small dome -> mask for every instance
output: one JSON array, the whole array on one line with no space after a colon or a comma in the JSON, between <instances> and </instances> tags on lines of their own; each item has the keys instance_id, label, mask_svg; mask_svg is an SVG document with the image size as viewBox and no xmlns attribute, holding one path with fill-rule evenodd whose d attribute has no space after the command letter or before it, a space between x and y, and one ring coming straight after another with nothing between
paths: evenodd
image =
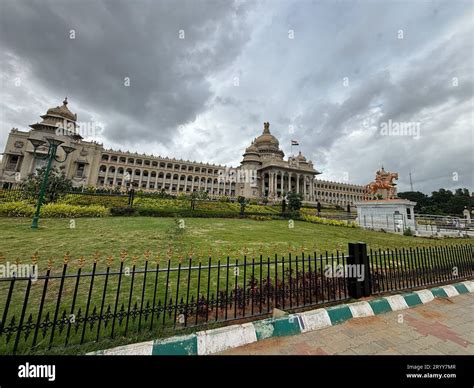
<instances>
[{"instance_id":1,"label":"small dome","mask_svg":"<svg viewBox=\"0 0 474 388\"><path fill-rule=\"evenodd\" d=\"M77 116L70 111L67 107L68 102L66 97L64 101L62 106L56 106L58 107L48 109L47 114L47 115L58 116L65 118L72 121L76 121L77 117Z\"/></svg>"},{"instance_id":2,"label":"small dome","mask_svg":"<svg viewBox=\"0 0 474 388\"><path fill-rule=\"evenodd\" d=\"M307 159L302 155L301 150L296 158L299 162L307 162Z\"/></svg>"},{"instance_id":3,"label":"small dome","mask_svg":"<svg viewBox=\"0 0 474 388\"><path fill-rule=\"evenodd\" d=\"M258 149L255 145L253 141L250 146L246 148L245 153L258 153Z\"/></svg>"}]
</instances>

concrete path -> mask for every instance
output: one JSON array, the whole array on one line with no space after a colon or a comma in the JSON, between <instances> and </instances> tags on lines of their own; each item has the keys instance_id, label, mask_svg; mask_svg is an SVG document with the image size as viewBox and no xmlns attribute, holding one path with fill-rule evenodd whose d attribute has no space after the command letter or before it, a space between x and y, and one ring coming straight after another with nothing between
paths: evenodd
<instances>
[{"instance_id":1,"label":"concrete path","mask_svg":"<svg viewBox=\"0 0 474 388\"><path fill-rule=\"evenodd\" d=\"M228 350L219 354L229 355L351 355L474 355L474 294L470 293L448 298L437 298L429 303L405 310L386 313L371 317L352 319L342 324L298 335L286 337L276 337L254 343L241 347Z\"/></svg>"}]
</instances>

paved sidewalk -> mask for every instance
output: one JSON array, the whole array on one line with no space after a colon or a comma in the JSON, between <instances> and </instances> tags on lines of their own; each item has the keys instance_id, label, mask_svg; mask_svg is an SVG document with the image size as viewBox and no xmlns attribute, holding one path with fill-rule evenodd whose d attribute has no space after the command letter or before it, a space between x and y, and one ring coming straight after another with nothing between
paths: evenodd
<instances>
[{"instance_id":1,"label":"paved sidewalk","mask_svg":"<svg viewBox=\"0 0 474 388\"><path fill-rule=\"evenodd\" d=\"M224 355L330 355L334 354L343 355L415 355L419 354L430 355L474 355L474 293L458 295L452 298L437 298L429 303L405 310L391 312L371 317L352 319L342 324L298 335L286 337L276 337L254 343L220 353Z\"/></svg>"}]
</instances>

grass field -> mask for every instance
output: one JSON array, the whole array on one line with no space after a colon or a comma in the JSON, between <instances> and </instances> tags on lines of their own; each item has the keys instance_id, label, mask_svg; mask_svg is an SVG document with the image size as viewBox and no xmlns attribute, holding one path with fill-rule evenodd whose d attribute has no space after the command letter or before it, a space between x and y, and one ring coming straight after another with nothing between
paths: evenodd
<instances>
[{"instance_id":1,"label":"grass field","mask_svg":"<svg viewBox=\"0 0 474 388\"><path fill-rule=\"evenodd\" d=\"M382 249L416 247L465 243L466 239L445 239L439 240L404 236L387 233L351 228L313 224L295 220L293 229L286 220L259 221L246 219L228 219L184 218L184 228L179 228L176 224L177 220L172 218L136 217L108 217L75 219L75 228L70 228L70 219L42 219L38 230L30 230L30 220L19 218L0 218L0 257L12 261L19 259L26 264L34 252L39 252L39 268L44 270L48 259L53 259L56 268L61 266L63 256L68 250L72 258L71 265L81 256L88 258L98 251L104 261L106 256L112 255L117 259L121 250L126 250L130 257L134 255L139 256L138 265L143 258L143 253L149 249L152 260L157 254L164 260L170 249L173 261L187 256L192 249L195 257L225 257L229 255L233 258L243 257L245 250L250 258L261 253L265 256L276 254L301 253L303 247L306 252L322 252L347 252L347 243L364 241L371 249Z\"/></svg>"}]
</instances>

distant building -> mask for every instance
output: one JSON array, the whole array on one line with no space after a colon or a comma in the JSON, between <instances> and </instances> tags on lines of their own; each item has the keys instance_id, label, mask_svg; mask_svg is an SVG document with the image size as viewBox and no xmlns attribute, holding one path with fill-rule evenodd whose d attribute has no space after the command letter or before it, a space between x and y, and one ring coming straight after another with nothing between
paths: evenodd
<instances>
[{"instance_id":1,"label":"distant building","mask_svg":"<svg viewBox=\"0 0 474 388\"><path fill-rule=\"evenodd\" d=\"M33 157L33 147L27 139L32 138L41 139L48 136L58 138L76 149L68 158L66 162L58 166L73 183L75 187L93 186L97 188L130 187L146 191L159 191L164 190L172 194L189 193L200 190L207 191L210 197L226 196L233 197L241 195L248 198L259 199L265 197L272 201L279 201L288 191L295 191L302 194L306 202L315 203L318 199L321 203L344 206L363 199L364 186L318 180L314 178L320 174L314 167L312 162L308 160L301 154L284 159L284 153L279 147L279 142L270 132L269 123L264 123L263 133L252 141L251 145L245 149L241 164L237 169L214 164L187 161L171 158L105 149L102 144L92 141L85 141L77 129L77 115L70 112L66 98L61 106L49 109L40 123L32 124L30 131L23 131L13 128L8 137L0 170L0 183L4 188L16 186L38 168L44 165L44 160ZM37 152L47 152L46 148L40 148Z\"/></svg>"}]
</instances>

